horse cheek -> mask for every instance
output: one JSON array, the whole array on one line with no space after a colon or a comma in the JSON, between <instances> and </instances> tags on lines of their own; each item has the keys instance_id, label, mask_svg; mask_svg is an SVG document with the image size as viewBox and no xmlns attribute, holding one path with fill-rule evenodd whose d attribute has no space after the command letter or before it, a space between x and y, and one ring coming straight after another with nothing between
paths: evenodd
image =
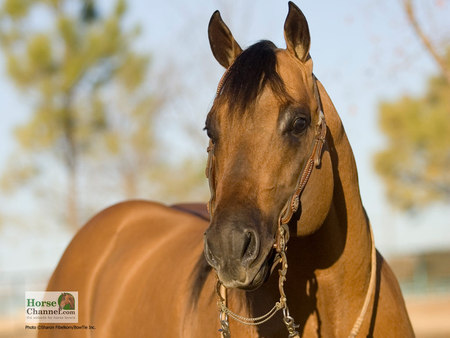
<instances>
[{"instance_id":1,"label":"horse cheek","mask_svg":"<svg viewBox=\"0 0 450 338\"><path fill-rule=\"evenodd\" d=\"M328 151L323 151L320 168L314 168L303 192L300 199L301 209L301 215L297 223L297 236L306 236L315 233L321 226L324 222L329 212L333 198L334 188L334 178L331 158Z\"/></svg>"}]
</instances>

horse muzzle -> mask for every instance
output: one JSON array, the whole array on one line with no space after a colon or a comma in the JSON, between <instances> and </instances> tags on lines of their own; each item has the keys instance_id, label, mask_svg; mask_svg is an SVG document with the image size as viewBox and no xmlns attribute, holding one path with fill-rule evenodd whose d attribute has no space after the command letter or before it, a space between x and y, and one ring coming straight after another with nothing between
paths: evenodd
<instances>
[{"instance_id":1,"label":"horse muzzle","mask_svg":"<svg viewBox=\"0 0 450 338\"><path fill-rule=\"evenodd\" d=\"M204 251L207 262L216 270L218 278L223 285L228 288L238 288L248 290L256 289L264 283L270 273L271 260L273 243L263 243L259 234L253 228L244 228L224 226L222 230L218 232L218 227L212 226L205 232L204 245Z\"/></svg>"}]
</instances>

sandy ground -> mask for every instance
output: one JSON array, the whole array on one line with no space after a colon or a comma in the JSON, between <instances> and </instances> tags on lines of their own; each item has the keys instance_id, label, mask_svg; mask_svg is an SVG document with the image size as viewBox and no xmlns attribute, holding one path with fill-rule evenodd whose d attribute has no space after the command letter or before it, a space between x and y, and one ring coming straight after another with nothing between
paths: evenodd
<instances>
[{"instance_id":1,"label":"sandy ground","mask_svg":"<svg viewBox=\"0 0 450 338\"><path fill-rule=\"evenodd\" d=\"M413 325L417 338L450 338L450 294L448 295L440 295L413 297L406 298L406 302L411 321ZM36 336L36 330L24 330L24 315L21 313L11 318L0 318L0 338L27 338Z\"/></svg>"},{"instance_id":2,"label":"sandy ground","mask_svg":"<svg viewBox=\"0 0 450 338\"><path fill-rule=\"evenodd\" d=\"M450 295L434 295L430 296L410 297L406 299L406 303L409 315L417 337L420 338L450 338Z\"/></svg>"}]
</instances>

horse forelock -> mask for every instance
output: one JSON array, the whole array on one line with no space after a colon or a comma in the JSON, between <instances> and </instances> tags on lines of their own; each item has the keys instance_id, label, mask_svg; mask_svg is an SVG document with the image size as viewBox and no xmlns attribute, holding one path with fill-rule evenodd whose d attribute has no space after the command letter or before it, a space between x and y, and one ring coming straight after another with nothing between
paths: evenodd
<instances>
[{"instance_id":1,"label":"horse forelock","mask_svg":"<svg viewBox=\"0 0 450 338\"><path fill-rule=\"evenodd\" d=\"M240 54L226 73L215 101L214 106L225 103L228 105L229 111L242 113L248 110L249 106L253 104L258 96L266 85L269 84L274 93L279 97L288 96L283 80L277 72L277 59L276 52L277 48L271 41L263 40L249 47Z\"/></svg>"}]
</instances>

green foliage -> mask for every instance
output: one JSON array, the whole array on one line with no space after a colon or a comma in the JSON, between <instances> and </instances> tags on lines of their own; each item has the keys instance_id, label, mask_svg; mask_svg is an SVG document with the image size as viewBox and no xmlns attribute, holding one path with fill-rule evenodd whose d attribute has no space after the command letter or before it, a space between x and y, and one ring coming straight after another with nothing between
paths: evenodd
<instances>
[{"instance_id":1,"label":"green foliage","mask_svg":"<svg viewBox=\"0 0 450 338\"><path fill-rule=\"evenodd\" d=\"M79 153L78 146L87 147L90 143L88 138L104 130L105 120L100 89L106 85L129 58L133 42L120 26L125 10L116 10L103 18L93 17L89 21L81 20L78 13L64 11L70 1L4 1L2 9L2 23L5 28L1 33L2 46L7 58L8 75L28 95L34 99L35 113L30 121L19 127L17 135L20 144L26 149L35 151L46 150L50 147L59 147L61 142L72 143L74 154L65 154L62 159L72 158ZM41 27L29 27L31 19L37 8L45 13L51 20ZM94 1L79 2L82 14L87 10L96 11ZM87 100L93 107L94 116L89 116L83 113L87 105L78 103ZM124 1L118 0L116 6L124 9ZM143 74L137 86L145 79L145 69L141 69Z\"/></svg>"},{"instance_id":2,"label":"green foliage","mask_svg":"<svg viewBox=\"0 0 450 338\"><path fill-rule=\"evenodd\" d=\"M149 197L149 192L155 197L173 201L175 196L188 197L200 192L196 200L206 199L197 183L205 181L203 174L203 163L183 162L184 175L177 174L177 170L168 170L167 158L158 150L161 146L158 142L155 132L158 115L166 101L167 93L158 90L159 86L148 86L148 77L151 59L148 55L136 52L133 45L141 30L138 26L125 30L122 23L127 7L126 0L116 0L107 14L98 10L96 0L4 0L0 7L0 45L6 58L8 75L13 82L23 93L32 107L32 113L29 119L15 130L15 136L20 147L12 157L0 181L0 187L9 192L25 187L37 187L40 178L45 177L49 165L59 164L66 176L67 184L61 191L66 201L66 220L73 230L80 225L79 214L93 207L80 202L80 183L95 181L98 191L88 191L98 195L97 200L102 200L102 195L121 189L119 196L128 198ZM45 181L40 191L56 191ZM154 88L151 93L148 88Z\"/></svg>"},{"instance_id":3,"label":"green foliage","mask_svg":"<svg viewBox=\"0 0 450 338\"><path fill-rule=\"evenodd\" d=\"M5 0L3 4L2 12L3 12L7 15L12 19L18 19L24 17L28 12L31 0Z\"/></svg>"},{"instance_id":4,"label":"green foliage","mask_svg":"<svg viewBox=\"0 0 450 338\"><path fill-rule=\"evenodd\" d=\"M430 77L426 93L421 97L404 97L395 102L385 102L380 105L380 126L388 141L386 148L375 155L375 168L385 182L388 196L392 203L396 206L403 209L422 207L437 201L445 201L450 199L450 85L443 76ZM450 66L450 51L446 57Z\"/></svg>"},{"instance_id":5,"label":"green foliage","mask_svg":"<svg viewBox=\"0 0 450 338\"><path fill-rule=\"evenodd\" d=\"M26 163L12 160L2 179L2 187L10 191L27 184L44 172L42 156L51 156L65 168L68 182L66 187L68 220L75 228L78 224L78 183L81 166L106 154L113 158L122 150L119 146L125 143L140 142L140 148L130 148L142 150L153 142L152 121L156 115L140 107L153 96L142 89L147 79L149 57L133 52L133 43L136 37L136 28L126 31L121 24L126 13L126 1L118 0L109 13L100 13L94 0L37 0L4 0L0 8L0 38L2 50L6 56L8 76L32 103L33 109L30 119L17 128L15 135L20 146L20 151L28 157ZM109 93L114 88L120 88L130 96L124 114L131 114L135 111L141 111L140 118L146 114L145 122L134 120L136 116L127 116L128 124L137 126L126 135L112 122L117 114L114 105L118 103ZM73 10L78 2L78 10Z\"/></svg>"},{"instance_id":6,"label":"green foliage","mask_svg":"<svg viewBox=\"0 0 450 338\"><path fill-rule=\"evenodd\" d=\"M137 89L144 81L149 62L149 57L130 53L127 57L126 61L122 65L118 70L117 75L121 83L122 89L131 92Z\"/></svg>"}]
</instances>

